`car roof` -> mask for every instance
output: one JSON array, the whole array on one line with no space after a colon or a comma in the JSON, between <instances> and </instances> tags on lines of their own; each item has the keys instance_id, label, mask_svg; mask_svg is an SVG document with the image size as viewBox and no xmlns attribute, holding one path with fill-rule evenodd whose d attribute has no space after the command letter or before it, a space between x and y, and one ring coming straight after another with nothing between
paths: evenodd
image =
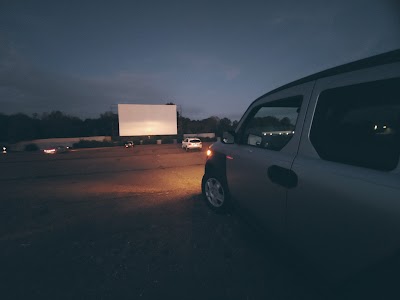
<instances>
[{"instance_id":1,"label":"car roof","mask_svg":"<svg viewBox=\"0 0 400 300\"><path fill-rule=\"evenodd\" d=\"M380 65L388 64L396 62L400 62L400 49L395 50L373 56L352 62L334 67L299 79L279 87L262 95L252 102L252 104L261 98L266 96L288 88L294 86L322 78L331 76L363 69Z\"/></svg>"}]
</instances>

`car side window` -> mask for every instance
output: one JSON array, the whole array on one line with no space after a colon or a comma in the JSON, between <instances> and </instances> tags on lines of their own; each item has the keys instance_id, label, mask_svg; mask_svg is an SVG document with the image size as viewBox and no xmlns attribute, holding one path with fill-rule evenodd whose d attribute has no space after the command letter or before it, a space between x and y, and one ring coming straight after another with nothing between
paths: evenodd
<instances>
[{"instance_id":1,"label":"car side window","mask_svg":"<svg viewBox=\"0 0 400 300\"><path fill-rule=\"evenodd\" d=\"M295 131L295 127L302 102L302 96L296 96L266 103L253 109L246 121L243 128L240 133L239 143L271 150L280 151L291 139Z\"/></svg>"},{"instance_id":2,"label":"car side window","mask_svg":"<svg viewBox=\"0 0 400 300\"><path fill-rule=\"evenodd\" d=\"M400 78L395 78L336 88L323 91L319 97L310 134L310 139L319 156L325 160L384 171L389 171L396 168L399 160L400 148Z\"/></svg>"}]
</instances>

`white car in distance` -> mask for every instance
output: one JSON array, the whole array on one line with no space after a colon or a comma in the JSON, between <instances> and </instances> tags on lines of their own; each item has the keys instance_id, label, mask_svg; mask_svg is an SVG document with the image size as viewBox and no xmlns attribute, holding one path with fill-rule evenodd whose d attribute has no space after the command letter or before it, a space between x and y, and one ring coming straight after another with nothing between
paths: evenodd
<instances>
[{"instance_id":1,"label":"white car in distance","mask_svg":"<svg viewBox=\"0 0 400 300\"><path fill-rule=\"evenodd\" d=\"M196 149L201 150L202 148L202 143L200 139L196 138L187 138L182 141L182 149L184 149L187 151L192 149Z\"/></svg>"}]
</instances>

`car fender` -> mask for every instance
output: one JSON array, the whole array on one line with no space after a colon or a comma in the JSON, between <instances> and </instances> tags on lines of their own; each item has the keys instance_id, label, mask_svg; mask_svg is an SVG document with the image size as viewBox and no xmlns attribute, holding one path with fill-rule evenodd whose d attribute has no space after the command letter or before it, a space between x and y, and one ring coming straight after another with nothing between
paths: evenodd
<instances>
[{"instance_id":1,"label":"car fender","mask_svg":"<svg viewBox=\"0 0 400 300\"><path fill-rule=\"evenodd\" d=\"M208 174L212 173L218 176L226 182L226 155L223 153L212 149L212 155L208 158L206 163L205 166L205 173Z\"/></svg>"}]
</instances>

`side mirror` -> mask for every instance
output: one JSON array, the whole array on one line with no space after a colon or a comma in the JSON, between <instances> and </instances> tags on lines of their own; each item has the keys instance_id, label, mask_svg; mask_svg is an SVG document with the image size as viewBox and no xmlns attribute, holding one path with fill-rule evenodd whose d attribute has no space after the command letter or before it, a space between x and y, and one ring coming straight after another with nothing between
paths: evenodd
<instances>
[{"instance_id":1,"label":"side mirror","mask_svg":"<svg viewBox=\"0 0 400 300\"><path fill-rule=\"evenodd\" d=\"M229 131L227 132L223 132L222 142L225 144L233 144L235 141L235 137L236 135L234 131Z\"/></svg>"}]
</instances>

